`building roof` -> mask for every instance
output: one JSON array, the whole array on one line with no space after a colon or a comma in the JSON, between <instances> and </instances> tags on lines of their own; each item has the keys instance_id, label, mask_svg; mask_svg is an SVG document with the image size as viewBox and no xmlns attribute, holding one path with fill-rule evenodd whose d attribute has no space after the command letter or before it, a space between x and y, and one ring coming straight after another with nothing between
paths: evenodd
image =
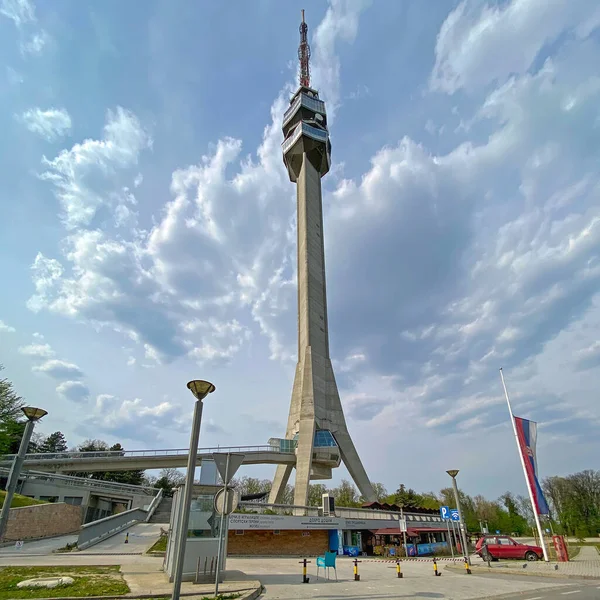
<instances>
[{"instance_id":1,"label":"building roof","mask_svg":"<svg viewBox=\"0 0 600 600\"><path fill-rule=\"evenodd\" d=\"M414 506L407 506L401 507L395 504L391 504L375 502L370 502L362 505L362 508L376 510L383 510L388 511L399 512L402 510L407 513L426 514L439 514L439 510L420 507Z\"/></svg>"}]
</instances>

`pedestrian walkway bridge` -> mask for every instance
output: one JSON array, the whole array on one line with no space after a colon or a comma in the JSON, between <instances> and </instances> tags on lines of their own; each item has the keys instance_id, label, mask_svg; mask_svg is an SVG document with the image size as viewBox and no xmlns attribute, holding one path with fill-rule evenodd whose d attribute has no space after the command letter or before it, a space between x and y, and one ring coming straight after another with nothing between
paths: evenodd
<instances>
[{"instance_id":1,"label":"pedestrian walkway bridge","mask_svg":"<svg viewBox=\"0 0 600 600\"><path fill-rule=\"evenodd\" d=\"M23 468L54 472L85 472L156 469L186 467L188 458L188 449L158 449L152 450L76 452L42 453L26 454ZM288 448L269 445L198 448L197 465L201 464L203 459L211 459L213 453L238 453L245 454L243 464L296 464L295 447ZM0 466L10 467L16 455L5 455L0 458Z\"/></svg>"}]
</instances>

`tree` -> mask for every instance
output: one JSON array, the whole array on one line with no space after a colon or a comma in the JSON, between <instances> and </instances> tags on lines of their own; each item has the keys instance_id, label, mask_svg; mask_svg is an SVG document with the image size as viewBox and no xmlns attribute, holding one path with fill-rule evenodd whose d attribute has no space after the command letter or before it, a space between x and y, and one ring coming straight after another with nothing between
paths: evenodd
<instances>
[{"instance_id":1,"label":"tree","mask_svg":"<svg viewBox=\"0 0 600 600\"><path fill-rule=\"evenodd\" d=\"M165 496L172 496L174 488L185 482L185 475L177 469L173 468L167 468L160 471L159 477L154 484L154 487L158 489L162 489Z\"/></svg>"},{"instance_id":2,"label":"tree","mask_svg":"<svg viewBox=\"0 0 600 600\"><path fill-rule=\"evenodd\" d=\"M357 507L359 504L359 496L356 489L352 483L344 479L339 486L330 490L331 493L334 497L336 506L345 507Z\"/></svg>"},{"instance_id":3,"label":"tree","mask_svg":"<svg viewBox=\"0 0 600 600\"><path fill-rule=\"evenodd\" d=\"M529 533L529 526L526 518L519 512L520 510L519 503L512 493L507 492L500 497L499 500L504 506L506 510L508 519L507 522L500 530L512 533L524 534Z\"/></svg>"},{"instance_id":4,"label":"tree","mask_svg":"<svg viewBox=\"0 0 600 600\"><path fill-rule=\"evenodd\" d=\"M128 470L126 471L114 471L102 472L74 473L74 475L81 477L86 477L99 480L108 481L133 485L141 485L144 481L144 470ZM76 452L117 452L123 455L125 451L119 443L109 447L107 443L101 440L93 439L87 439L74 450Z\"/></svg>"},{"instance_id":5,"label":"tree","mask_svg":"<svg viewBox=\"0 0 600 600\"><path fill-rule=\"evenodd\" d=\"M56 431L44 439L38 446L37 451L41 453L54 453L65 452L68 447L66 439L63 433L59 431Z\"/></svg>"},{"instance_id":6,"label":"tree","mask_svg":"<svg viewBox=\"0 0 600 600\"><path fill-rule=\"evenodd\" d=\"M392 497L393 503L402 508L409 507L417 507L421 505L421 498L419 494L414 490L412 488L406 489L406 485L402 483L393 495Z\"/></svg>"},{"instance_id":7,"label":"tree","mask_svg":"<svg viewBox=\"0 0 600 600\"><path fill-rule=\"evenodd\" d=\"M18 395L14 389L12 382L6 379L0 379L0 454L9 454L18 452L20 441L24 431L25 422L21 420L22 416L21 409L25 404L23 398ZM0 371L4 370L4 366L0 364Z\"/></svg>"},{"instance_id":8,"label":"tree","mask_svg":"<svg viewBox=\"0 0 600 600\"><path fill-rule=\"evenodd\" d=\"M232 484L239 492L240 496L244 496L257 494L268 493L271 488L271 484L270 480L262 480L255 478L245 476L237 480L233 480Z\"/></svg>"},{"instance_id":9,"label":"tree","mask_svg":"<svg viewBox=\"0 0 600 600\"><path fill-rule=\"evenodd\" d=\"M371 483L377 501L381 502L389 495L385 487L382 483L372 482Z\"/></svg>"},{"instance_id":10,"label":"tree","mask_svg":"<svg viewBox=\"0 0 600 600\"><path fill-rule=\"evenodd\" d=\"M310 484L308 494L308 505L321 507L322 503L322 495L328 493L328 489L326 485L322 484Z\"/></svg>"}]
</instances>

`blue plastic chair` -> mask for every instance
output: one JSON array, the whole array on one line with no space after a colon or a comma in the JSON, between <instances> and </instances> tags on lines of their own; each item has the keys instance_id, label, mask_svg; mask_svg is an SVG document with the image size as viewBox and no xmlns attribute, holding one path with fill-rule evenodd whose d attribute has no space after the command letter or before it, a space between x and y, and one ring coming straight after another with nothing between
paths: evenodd
<instances>
[{"instance_id":1,"label":"blue plastic chair","mask_svg":"<svg viewBox=\"0 0 600 600\"><path fill-rule=\"evenodd\" d=\"M337 552L326 552L324 556L320 556L316 558L317 570L317 578L319 575L319 568L323 568L326 569L327 579L329 579L329 569L332 568L334 569L336 580L337 582L337 577L336 562Z\"/></svg>"}]
</instances>

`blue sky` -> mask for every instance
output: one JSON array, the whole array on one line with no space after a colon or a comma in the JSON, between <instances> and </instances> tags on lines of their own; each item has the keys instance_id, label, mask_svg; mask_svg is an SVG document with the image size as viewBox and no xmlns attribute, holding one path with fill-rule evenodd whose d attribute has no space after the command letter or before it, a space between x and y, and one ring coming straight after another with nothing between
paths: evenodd
<instances>
[{"instance_id":1,"label":"blue sky","mask_svg":"<svg viewBox=\"0 0 600 600\"><path fill-rule=\"evenodd\" d=\"M27 0L0 0L0 203L3 217L0 221L0 360L22 396L49 410L41 431L63 430L72 445L89 437L121 442L127 449L186 447L193 400L184 385L191 378L209 378L218 388L206 403L201 445L261 444L285 431L296 352L295 191L281 163L281 118L296 84L299 15L305 7L312 50L312 81L328 105L334 167L323 181L331 351L350 429L371 478L393 490L401 482L426 492L447 485L445 469L460 467L462 484L470 493L525 492L497 369L503 366L517 415L539 421L539 465L542 476L596 467L599 450L600 282L600 149L600 8L589 0L424 3L420 0L251 2L58 2L37 5ZM246 468L246 474L269 478L272 467Z\"/></svg>"}]
</instances>

